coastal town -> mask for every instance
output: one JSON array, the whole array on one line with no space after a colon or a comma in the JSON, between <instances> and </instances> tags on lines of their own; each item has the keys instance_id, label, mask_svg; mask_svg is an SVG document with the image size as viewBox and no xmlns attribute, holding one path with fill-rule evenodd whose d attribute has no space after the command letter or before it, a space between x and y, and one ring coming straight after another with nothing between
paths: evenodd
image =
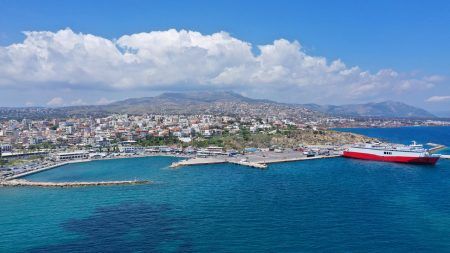
<instances>
[{"instance_id":1,"label":"coastal town","mask_svg":"<svg viewBox=\"0 0 450 253\"><path fill-rule=\"evenodd\" d=\"M204 159L191 162L175 164L171 167L193 164L230 162L264 169L267 163L278 161L291 161L314 157L335 156L347 146L352 144L375 141L375 139L355 134L335 131L330 129L349 127L380 127L414 125L447 125L446 121L392 120L370 119L365 120L350 118L330 117L311 120L307 118L295 120L274 116L266 118L201 115L137 115L116 114L105 117L68 118L41 120L5 120L0 123L0 141L1 145L0 178L14 178L45 169L56 167L71 162L88 161L96 159L107 159L161 155L166 155Z\"/></svg>"}]
</instances>

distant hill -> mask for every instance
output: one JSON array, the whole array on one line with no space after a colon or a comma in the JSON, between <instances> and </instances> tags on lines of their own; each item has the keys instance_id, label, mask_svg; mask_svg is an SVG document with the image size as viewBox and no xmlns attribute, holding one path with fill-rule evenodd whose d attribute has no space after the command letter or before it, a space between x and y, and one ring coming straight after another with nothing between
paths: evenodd
<instances>
[{"instance_id":1,"label":"distant hill","mask_svg":"<svg viewBox=\"0 0 450 253\"><path fill-rule=\"evenodd\" d=\"M352 116L365 117L374 117L397 118L435 118L436 116L426 110L405 104L406 103L391 101L386 101L384 102L374 103L339 105L341 106L331 105L303 104L303 106L308 109L321 112L332 115Z\"/></svg>"},{"instance_id":2,"label":"distant hill","mask_svg":"<svg viewBox=\"0 0 450 253\"><path fill-rule=\"evenodd\" d=\"M102 110L113 113L125 113L140 114L144 113L173 114L210 114L225 115L248 116L265 116L278 115L290 117L311 117L323 115L305 108L299 105L279 103L269 100L248 98L236 93L223 91L225 92L198 92L176 93L164 93L158 96L154 97L134 98L116 102L103 106Z\"/></svg>"},{"instance_id":3,"label":"distant hill","mask_svg":"<svg viewBox=\"0 0 450 253\"><path fill-rule=\"evenodd\" d=\"M212 92L204 91L206 92L165 93L154 97L132 98L115 102L105 105L73 106L56 108L34 107L30 108L0 108L0 115L4 118L40 118L74 116L102 116L114 113L143 114L206 114L260 117L271 116L314 118L322 117L326 114L331 115L366 117L405 118L434 118L434 115L422 109L407 105L399 102L389 101L378 103L357 104L336 106L332 105L302 104L295 104L281 103L269 100L248 98L237 93L228 91Z\"/></svg>"}]
</instances>

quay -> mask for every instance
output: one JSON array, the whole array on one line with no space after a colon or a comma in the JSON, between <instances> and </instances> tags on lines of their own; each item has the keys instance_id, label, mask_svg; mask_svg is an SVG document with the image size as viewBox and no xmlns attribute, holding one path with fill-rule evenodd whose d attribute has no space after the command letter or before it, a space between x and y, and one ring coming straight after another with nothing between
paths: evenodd
<instances>
[{"instance_id":1,"label":"quay","mask_svg":"<svg viewBox=\"0 0 450 253\"><path fill-rule=\"evenodd\" d=\"M237 164L239 165L251 167L261 169L266 169L268 165L259 163L244 161L229 161L229 163Z\"/></svg>"},{"instance_id":2,"label":"quay","mask_svg":"<svg viewBox=\"0 0 450 253\"><path fill-rule=\"evenodd\" d=\"M23 186L44 187L74 187L97 186L106 186L127 185L134 185L147 184L151 182L147 180L118 181L110 181L88 182L38 182L19 179L10 180L0 181L0 186L7 187L19 187Z\"/></svg>"}]
</instances>

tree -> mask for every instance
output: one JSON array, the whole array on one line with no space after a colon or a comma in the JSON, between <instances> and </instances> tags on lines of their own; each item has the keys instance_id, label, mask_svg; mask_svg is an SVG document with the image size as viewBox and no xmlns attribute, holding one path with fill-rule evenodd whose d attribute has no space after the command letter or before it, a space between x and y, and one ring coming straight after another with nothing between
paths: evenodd
<instances>
[{"instance_id":1,"label":"tree","mask_svg":"<svg viewBox=\"0 0 450 253\"><path fill-rule=\"evenodd\" d=\"M6 160L5 162L3 159L2 149L0 145L0 166L2 166L6 164Z\"/></svg>"}]
</instances>

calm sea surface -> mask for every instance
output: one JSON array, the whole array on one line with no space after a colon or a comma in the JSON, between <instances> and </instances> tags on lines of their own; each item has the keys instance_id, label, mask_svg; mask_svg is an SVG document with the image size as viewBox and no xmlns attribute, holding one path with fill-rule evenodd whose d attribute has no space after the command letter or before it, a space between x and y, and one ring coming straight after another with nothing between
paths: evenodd
<instances>
[{"instance_id":1,"label":"calm sea surface","mask_svg":"<svg viewBox=\"0 0 450 253\"><path fill-rule=\"evenodd\" d=\"M366 252L450 252L450 160L442 160L435 166L402 165L340 158L276 164L270 165L266 171L233 165L194 166L172 170L167 167L177 158L153 157L90 162L70 165L29 176L27 180L59 181L149 179L155 182L150 185L72 188L0 188L0 252ZM450 143L448 127L431 139L419 139L417 132L426 136L441 128L408 128L402 140L403 130L377 129L378 137L407 142L412 139L424 142ZM414 139L408 134L414 130ZM393 130L396 136L388 136Z\"/></svg>"}]
</instances>

